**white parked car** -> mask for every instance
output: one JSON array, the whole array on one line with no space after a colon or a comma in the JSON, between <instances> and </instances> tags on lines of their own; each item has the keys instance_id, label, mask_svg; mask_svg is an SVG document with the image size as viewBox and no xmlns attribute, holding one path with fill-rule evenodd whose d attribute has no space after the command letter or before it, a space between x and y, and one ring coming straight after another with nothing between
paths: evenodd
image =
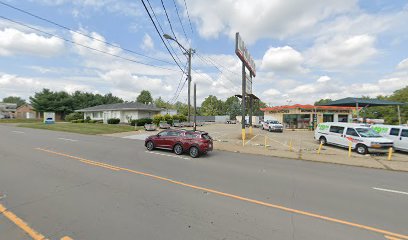
<instances>
[{"instance_id":1,"label":"white parked car","mask_svg":"<svg viewBox=\"0 0 408 240\"><path fill-rule=\"evenodd\" d=\"M375 131L365 124L346 123L334 122L319 123L314 134L315 134L314 138L324 145L329 144L336 145L342 147L348 147L351 142L352 149L361 154L366 154L369 152L373 153L376 152L381 152L383 153L388 151L390 147L393 147L393 141L389 139L385 138L380 135Z\"/></svg>"},{"instance_id":2,"label":"white parked car","mask_svg":"<svg viewBox=\"0 0 408 240\"><path fill-rule=\"evenodd\" d=\"M372 125L371 128L377 132L382 136L387 138L393 140L394 144L394 148L397 150L404 151L408 152L408 126L388 125Z\"/></svg>"},{"instance_id":3,"label":"white parked car","mask_svg":"<svg viewBox=\"0 0 408 240\"><path fill-rule=\"evenodd\" d=\"M273 131L276 132L283 132L283 126L279 121L275 120L268 120L262 123L262 128L263 130L267 130L271 132Z\"/></svg>"}]
</instances>

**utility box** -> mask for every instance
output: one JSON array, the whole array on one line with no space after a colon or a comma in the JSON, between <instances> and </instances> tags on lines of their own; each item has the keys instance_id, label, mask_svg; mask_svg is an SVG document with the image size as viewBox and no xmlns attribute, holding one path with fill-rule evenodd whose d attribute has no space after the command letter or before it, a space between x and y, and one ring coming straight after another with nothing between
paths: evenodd
<instances>
[{"instance_id":1,"label":"utility box","mask_svg":"<svg viewBox=\"0 0 408 240\"><path fill-rule=\"evenodd\" d=\"M55 122L55 112L44 112L44 123L47 124L54 124Z\"/></svg>"}]
</instances>

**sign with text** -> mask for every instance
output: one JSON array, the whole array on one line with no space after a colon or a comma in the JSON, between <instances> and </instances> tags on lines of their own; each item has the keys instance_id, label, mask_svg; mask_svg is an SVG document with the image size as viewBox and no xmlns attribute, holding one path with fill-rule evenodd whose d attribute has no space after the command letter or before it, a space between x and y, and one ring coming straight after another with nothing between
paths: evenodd
<instances>
[{"instance_id":1,"label":"sign with text","mask_svg":"<svg viewBox=\"0 0 408 240\"><path fill-rule=\"evenodd\" d=\"M256 76L255 61L254 61L245 45L244 41L243 41L238 32L236 34L236 43L235 52L236 54L241 60L244 64L250 71L253 76Z\"/></svg>"}]
</instances>

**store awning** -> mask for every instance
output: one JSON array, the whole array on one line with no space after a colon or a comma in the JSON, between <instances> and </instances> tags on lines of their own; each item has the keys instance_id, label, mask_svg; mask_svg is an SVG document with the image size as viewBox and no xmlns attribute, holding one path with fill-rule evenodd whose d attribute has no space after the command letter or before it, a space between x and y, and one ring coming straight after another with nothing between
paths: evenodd
<instances>
[{"instance_id":1,"label":"store awning","mask_svg":"<svg viewBox=\"0 0 408 240\"><path fill-rule=\"evenodd\" d=\"M349 98L345 98L326 103L322 104L316 104L316 106L346 106L353 107L355 106L360 107L381 106L405 105L406 103L392 101L376 99L369 99L357 98L347 97Z\"/></svg>"}]
</instances>

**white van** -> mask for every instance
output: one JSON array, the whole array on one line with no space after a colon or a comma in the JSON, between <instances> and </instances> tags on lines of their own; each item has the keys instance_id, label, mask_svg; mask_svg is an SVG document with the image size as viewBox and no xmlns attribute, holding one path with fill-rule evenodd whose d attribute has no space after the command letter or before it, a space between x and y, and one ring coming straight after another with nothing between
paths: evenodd
<instances>
[{"instance_id":1,"label":"white van","mask_svg":"<svg viewBox=\"0 0 408 240\"><path fill-rule=\"evenodd\" d=\"M382 136L387 138L393 140L394 144L394 148L401 151L405 151L408 152L408 126L388 125L372 125L371 128L377 132Z\"/></svg>"},{"instance_id":2,"label":"white van","mask_svg":"<svg viewBox=\"0 0 408 240\"><path fill-rule=\"evenodd\" d=\"M389 139L385 138L380 135L375 131L365 124L347 123L333 122L319 123L316 129L314 138L324 145L329 144L336 145L342 147L349 147L350 141L352 145L352 149L356 150L360 154L366 154L369 152L373 153L376 152L387 152L390 147L393 147L393 141Z\"/></svg>"}]
</instances>

